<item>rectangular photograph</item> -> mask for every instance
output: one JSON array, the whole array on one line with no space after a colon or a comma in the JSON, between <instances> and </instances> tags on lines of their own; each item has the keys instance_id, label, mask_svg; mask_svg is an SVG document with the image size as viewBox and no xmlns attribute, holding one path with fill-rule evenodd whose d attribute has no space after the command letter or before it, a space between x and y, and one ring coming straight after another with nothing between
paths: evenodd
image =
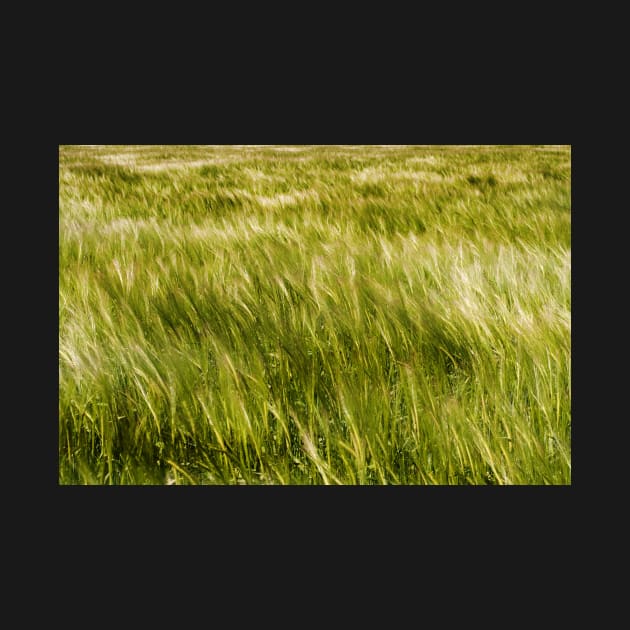
<instances>
[{"instance_id":1,"label":"rectangular photograph","mask_svg":"<svg viewBox=\"0 0 630 630\"><path fill-rule=\"evenodd\" d=\"M59 485L571 485L571 145L59 145Z\"/></svg>"}]
</instances>

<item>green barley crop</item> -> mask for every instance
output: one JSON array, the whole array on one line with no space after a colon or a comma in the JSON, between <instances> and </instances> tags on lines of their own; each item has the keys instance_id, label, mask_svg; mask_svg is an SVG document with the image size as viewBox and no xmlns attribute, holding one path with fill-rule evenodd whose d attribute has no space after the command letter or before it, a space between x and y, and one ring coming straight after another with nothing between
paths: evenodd
<instances>
[{"instance_id":1,"label":"green barley crop","mask_svg":"<svg viewBox=\"0 0 630 630\"><path fill-rule=\"evenodd\" d=\"M59 484L570 484L571 478L571 156L568 146L461 147L455 146L214 146L59 146Z\"/></svg>"}]
</instances>

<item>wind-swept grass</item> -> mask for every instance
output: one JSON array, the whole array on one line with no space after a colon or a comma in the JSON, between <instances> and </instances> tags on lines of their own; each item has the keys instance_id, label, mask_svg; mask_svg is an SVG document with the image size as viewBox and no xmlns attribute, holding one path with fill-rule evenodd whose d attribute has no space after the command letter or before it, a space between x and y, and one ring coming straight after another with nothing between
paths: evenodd
<instances>
[{"instance_id":1,"label":"wind-swept grass","mask_svg":"<svg viewBox=\"0 0 630 630\"><path fill-rule=\"evenodd\" d=\"M571 234L570 147L148 147L62 147L59 151L59 482L69 484L565 484L571 481Z\"/></svg>"}]
</instances>

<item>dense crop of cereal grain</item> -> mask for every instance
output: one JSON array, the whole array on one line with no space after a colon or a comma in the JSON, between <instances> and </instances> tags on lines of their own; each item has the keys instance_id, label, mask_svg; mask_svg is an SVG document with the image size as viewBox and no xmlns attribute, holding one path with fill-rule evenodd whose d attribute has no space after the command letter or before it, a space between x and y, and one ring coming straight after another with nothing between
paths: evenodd
<instances>
[{"instance_id":1,"label":"dense crop of cereal grain","mask_svg":"<svg viewBox=\"0 0 630 630\"><path fill-rule=\"evenodd\" d=\"M571 477L571 147L555 146L59 146L59 484L570 484Z\"/></svg>"}]
</instances>

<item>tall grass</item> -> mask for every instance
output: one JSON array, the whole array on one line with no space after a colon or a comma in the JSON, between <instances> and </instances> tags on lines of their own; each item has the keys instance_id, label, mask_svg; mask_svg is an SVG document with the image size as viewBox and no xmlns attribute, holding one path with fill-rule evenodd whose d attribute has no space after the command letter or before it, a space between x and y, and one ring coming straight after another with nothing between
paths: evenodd
<instances>
[{"instance_id":1,"label":"tall grass","mask_svg":"<svg viewBox=\"0 0 630 630\"><path fill-rule=\"evenodd\" d=\"M570 147L95 147L61 146L59 152L59 483L73 484L568 484L571 478L571 241Z\"/></svg>"}]
</instances>

